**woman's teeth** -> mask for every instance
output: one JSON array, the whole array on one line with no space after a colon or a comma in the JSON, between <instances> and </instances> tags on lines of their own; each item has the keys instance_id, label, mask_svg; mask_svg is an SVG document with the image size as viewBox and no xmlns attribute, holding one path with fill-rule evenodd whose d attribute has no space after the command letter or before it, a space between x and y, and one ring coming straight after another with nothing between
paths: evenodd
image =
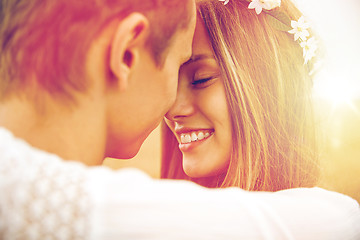
<instances>
[{"instance_id":1,"label":"woman's teeth","mask_svg":"<svg viewBox=\"0 0 360 240\"><path fill-rule=\"evenodd\" d=\"M197 132L190 132L181 134L180 139L181 143L184 144L193 142L205 139L211 136L211 132L207 132L199 131Z\"/></svg>"}]
</instances>

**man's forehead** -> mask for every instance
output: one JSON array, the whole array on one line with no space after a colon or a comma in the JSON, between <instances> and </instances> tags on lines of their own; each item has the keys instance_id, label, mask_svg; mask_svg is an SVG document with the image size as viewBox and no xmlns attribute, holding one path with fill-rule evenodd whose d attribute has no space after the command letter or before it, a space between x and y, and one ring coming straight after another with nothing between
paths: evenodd
<instances>
[{"instance_id":1,"label":"man's forehead","mask_svg":"<svg viewBox=\"0 0 360 240\"><path fill-rule=\"evenodd\" d=\"M186 61L190 59L192 54L192 48L193 38L194 36L197 19L197 14L195 5L194 3L193 15L189 24L188 28L186 29L187 31L188 32L184 33L188 35L185 40L184 44L186 45L183 51L184 53L184 57Z\"/></svg>"}]
</instances>

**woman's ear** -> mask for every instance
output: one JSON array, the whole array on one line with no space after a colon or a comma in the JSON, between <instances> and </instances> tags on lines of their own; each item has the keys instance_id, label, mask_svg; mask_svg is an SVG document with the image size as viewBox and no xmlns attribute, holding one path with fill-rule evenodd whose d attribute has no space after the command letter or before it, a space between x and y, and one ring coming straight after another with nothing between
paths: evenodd
<instances>
[{"instance_id":1,"label":"woman's ear","mask_svg":"<svg viewBox=\"0 0 360 240\"><path fill-rule=\"evenodd\" d=\"M148 30L149 26L148 20L143 14L137 13L132 13L120 21L115 29L114 37L111 43L110 56L110 68L112 72L119 82L120 89L126 89L128 84L129 76L134 66L139 59L139 51L144 48L147 37Z\"/></svg>"}]
</instances>

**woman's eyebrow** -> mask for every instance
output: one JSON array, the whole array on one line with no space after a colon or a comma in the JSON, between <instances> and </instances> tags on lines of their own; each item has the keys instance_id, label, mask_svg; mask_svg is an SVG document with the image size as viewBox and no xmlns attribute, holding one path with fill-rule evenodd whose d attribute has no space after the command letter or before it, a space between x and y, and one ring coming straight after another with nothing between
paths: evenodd
<instances>
[{"instance_id":1,"label":"woman's eyebrow","mask_svg":"<svg viewBox=\"0 0 360 240\"><path fill-rule=\"evenodd\" d=\"M196 55L192 55L190 59L182 65L185 66L183 65L187 65L194 62L205 59L210 59L208 58L214 59L214 56L209 54L198 54Z\"/></svg>"}]
</instances>

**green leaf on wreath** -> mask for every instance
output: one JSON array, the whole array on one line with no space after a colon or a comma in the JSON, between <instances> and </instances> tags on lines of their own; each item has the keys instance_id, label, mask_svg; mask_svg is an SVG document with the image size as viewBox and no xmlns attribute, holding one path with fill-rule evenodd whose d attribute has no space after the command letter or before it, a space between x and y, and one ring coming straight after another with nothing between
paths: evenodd
<instances>
[{"instance_id":1,"label":"green leaf on wreath","mask_svg":"<svg viewBox=\"0 0 360 240\"><path fill-rule=\"evenodd\" d=\"M266 11L266 15L268 23L273 27L278 30L283 31L288 31L292 29L291 25L291 21L289 17L284 13L280 11L276 11L276 10L274 11Z\"/></svg>"}]
</instances>

